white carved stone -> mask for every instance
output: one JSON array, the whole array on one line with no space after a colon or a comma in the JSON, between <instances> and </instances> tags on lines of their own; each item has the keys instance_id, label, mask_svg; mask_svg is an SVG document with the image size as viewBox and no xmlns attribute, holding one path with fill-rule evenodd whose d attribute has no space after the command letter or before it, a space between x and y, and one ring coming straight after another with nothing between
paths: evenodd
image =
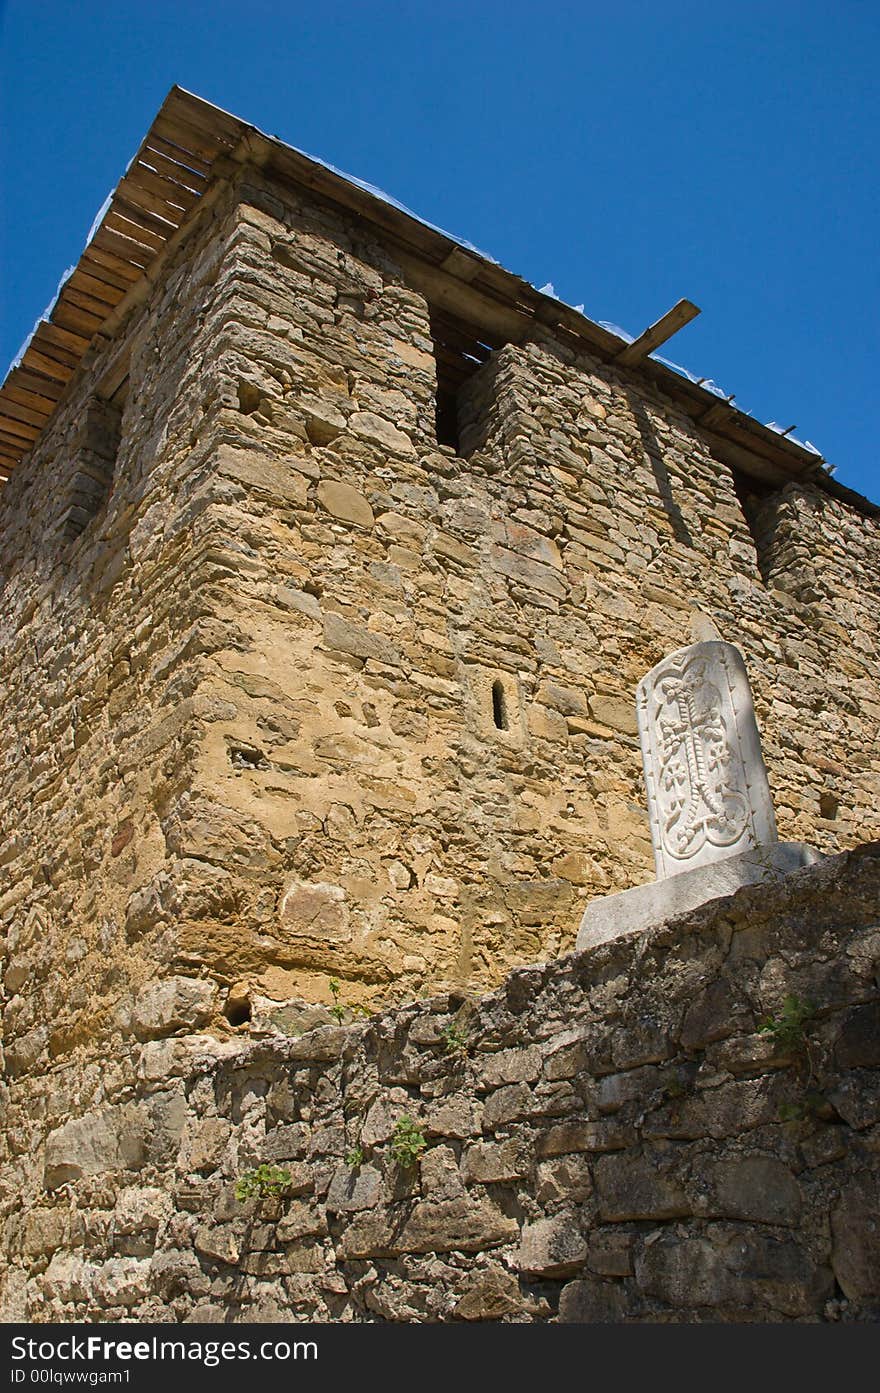
<instances>
[{"instance_id":1,"label":"white carved stone","mask_svg":"<svg viewBox=\"0 0 880 1393\"><path fill-rule=\"evenodd\" d=\"M637 709L657 881L589 902L582 918L575 948L581 951L622 936L639 933L748 885L790 874L822 858L804 843L779 843L749 684L742 656L734 646L710 639L671 653L645 676L637 687Z\"/></svg>"},{"instance_id":2,"label":"white carved stone","mask_svg":"<svg viewBox=\"0 0 880 1393\"><path fill-rule=\"evenodd\" d=\"M745 664L737 648L721 641L708 641L691 645L664 658L638 683L636 704L657 878L662 879L777 841L776 825Z\"/></svg>"}]
</instances>

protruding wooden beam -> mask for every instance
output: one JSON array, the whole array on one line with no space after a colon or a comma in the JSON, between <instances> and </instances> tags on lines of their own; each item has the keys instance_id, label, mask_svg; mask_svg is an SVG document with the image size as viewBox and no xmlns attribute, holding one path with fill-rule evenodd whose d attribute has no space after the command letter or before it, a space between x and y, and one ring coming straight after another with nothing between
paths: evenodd
<instances>
[{"instance_id":1,"label":"protruding wooden beam","mask_svg":"<svg viewBox=\"0 0 880 1393\"><path fill-rule=\"evenodd\" d=\"M625 366L631 366L641 361L693 319L700 314L700 309L687 299L681 299L676 305L646 330L635 340L616 355L615 362Z\"/></svg>"}]
</instances>

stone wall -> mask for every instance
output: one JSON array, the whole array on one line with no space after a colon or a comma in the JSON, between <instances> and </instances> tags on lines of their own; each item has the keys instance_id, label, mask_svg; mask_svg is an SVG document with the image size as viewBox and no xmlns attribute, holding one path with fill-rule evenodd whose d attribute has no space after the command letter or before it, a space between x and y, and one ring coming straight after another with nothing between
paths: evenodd
<instances>
[{"instance_id":1,"label":"stone wall","mask_svg":"<svg viewBox=\"0 0 880 1393\"><path fill-rule=\"evenodd\" d=\"M205 662L192 799L171 824L169 841L190 867L193 892L179 909L186 962L249 984L255 997L327 999L327 976L342 978L346 1001L374 1005L433 986L492 985L508 968L570 949L585 900L652 877L633 704L636 680L668 650L713 631L742 647L752 677L782 837L838 850L880 830L876 594L880 541L877 517L800 486L784 493L801 550L781 549L787 589L765 582L731 470L713 457L694 425L641 382L547 338L500 348L460 392L461 456L435 442L431 308L360 225L246 176L230 246L222 344L228 409L218 415L219 448L203 486L225 540L216 573L217 613L231 640ZM794 585L803 553L821 557L822 587Z\"/></svg>"},{"instance_id":2,"label":"stone wall","mask_svg":"<svg viewBox=\"0 0 880 1393\"><path fill-rule=\"evenodd\" d=\"M658 929L549 964L514 971L498 991L479 1000L439 995L371 1019L232 1044L192 1033L193 998L177 983L177 1013L145 1025L134 1086L109 1091L102 1105L56 1126L48 1136L39 1203L6 1219L5 1317L31 1320L776 1321L876 1320L880 1312L877 1151L880 1140L880 843L764 886L747 889ZM234 1181L261 1162L284 1168L288 1192L279 1199L237 1201ZM411 1118L426 1145L412 1166L394 1160L394 1136L403 1117Z\"/></svg>"},{"instance_id":3,"label":"stone wall","mask_svg":"<svg viewBox=\"0 0 880 1393\"><path fill-rule=\"evenodd\" d=\"M635 681L669 649L716 631L742 648L752 679L782 836L839 851L880 832L877 599L880 547L877 513L794 483L745 515L733 476L687 419L640 375L603 364L536 326L532 340L499 346L458 392L459 445L437 444L434 307L378 230L311 196L246 169L214 194L123 316L94 345L43 437L0 493L0 944L5 1062L0 1177L5 1214L40 1202L46 1134L139 1088L133 1053L157 1031L188 1030L237 1049L243 1032L283 1029L329 1003L334 978L344 1005L374 1013L426 993L486 991L519 965L551 961L572 947L585 901L652 877L633 705ZM175 1134L180 1105L159 1093L146 1155Z\"/></svg>"}]
</instances>

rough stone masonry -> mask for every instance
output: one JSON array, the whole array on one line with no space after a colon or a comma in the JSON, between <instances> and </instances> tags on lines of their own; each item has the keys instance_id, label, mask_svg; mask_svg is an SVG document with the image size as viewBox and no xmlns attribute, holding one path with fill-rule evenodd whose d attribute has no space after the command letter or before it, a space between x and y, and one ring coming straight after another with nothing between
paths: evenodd
<instances>
[{"instance_id":1,"label":"rough stone masonry","mask_svg":"<svg viewBox=\"0 0 880 1393\"><path fill-rule=\"evenodd\" d=\"M643 672L708 628L743 651L751 679L780 836L839 855L880 836L879 512L742 422L736 447L691 408L662 366L617 364L597 329L506 274L316 167L195 99L174 98L151 127L145 180L153 200L182 159L202 193L167 243L145 218L140 271L121 258L136 234L123 212L110 214L91 261L123 295L61 391L51 356L29 374L53 409L0 492L0 847L4 1073L0 1193L7 1258L3 1308L40 1320L75 1311L186 1314L235 1272L244 1296L213 1301L223 1310L249 1310L251 1271L203 1250L209 1228L244 1254L243 1222L227 1194L234 1172L261 1159L264 1100L289 1086L292 1102L271 1105L306 1195L378 1196L383 1164L339 1179L338 1117L373 1102L338 1072L361 1040L381 1039L382 1079L412 1102L405 1041L445 1015L435 1003L560 983L545 1029L565 1033L567 953L586 902L653 876L632 694ZM549 1285L510 1318L549 1318L559 1290L549 1257L497 1264L485 1255L610 1184L610 1163L578 1145L501 1163L494 1127L516 1129L541 1081L572 1126L608 1130L591 1064L554 1077L512 1030L510 1047L527 1055L494 1083L489 1120L450 1123L420 1161L425 1203L461 1205L452 1250L430 1216L406 1259L384 1238L363 1239L351 1262L381 1264L383 1296L350 1298L349 1276L301 1268L337 1242L308 1205L285 1209L284 1255L266 1232L241 1262L275 1269L272 1300L328 1318L434 1318L447 1264L521 1292L528 1273ZM774 989L745 1002L746 978L705 1008L714 1042L783 1009L794 950L772 934L826 920L777 901L777 926L744 931ZM824 1248L798 1298L764 1305L711 1288L705 1304L774 1319L872 1307L871 1278L845 1285ZM601 1224L629 1223L658 1264L685 1220L680 1201L641 1213L636 1149L630 1199L603 1203ZM279 1075L221 1107L213 1069L240 1057L251 1036ZM301 1035L323 1058L296 1064L299 1034L332 1005L331 979L347 1022L355 1009L385 1023ZM615 1312L641 1319L628 1275L590 1267ZM735 1215L726 1200L717 1215L735 1256L740 1227L778 1253L759 1215ZM871 1144L868 1056L850 1087L860 1146ZM484 1183L520 1187L466 1202L488 1145L493 1166L526 1168ZM196 1240L191 1221L219 1176L230 1207ZM662 1054L632 1068L633 1115L645 1109ZM654 961L634 947L626 991L650 994ZM857 996L818 1000L820 1012L870 1007L869 968ZM780 1122L768 1115L757 1157L780 1160ZM830 1191L845 1193L843 1151L823 1161ZM836 1101L821 1134L855 1126ZM688 937L696 965L719 947Z\"/></svg>"}]
</instances>

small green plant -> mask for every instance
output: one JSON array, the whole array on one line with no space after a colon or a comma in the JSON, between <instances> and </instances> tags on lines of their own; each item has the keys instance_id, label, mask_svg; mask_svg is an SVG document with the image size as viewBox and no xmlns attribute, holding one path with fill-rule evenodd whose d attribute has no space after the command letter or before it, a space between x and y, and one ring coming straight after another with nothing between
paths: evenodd
<instances>
[{"instance_id":1,"label":"small green plant","mask_svg":"<svg viewBox=\"0 0 880 1393\"><path fill-rule=\"evenodd\" d=\"M349 1150L345 1156L345 1164L349 1169L356 1170L362 1166L365 1158L363 1150L360 1145L356 1145Z\"/></svg>"},{"instance_id":2,"label":"small green plant","mask_svg":"<svg viewBox=\"0 0 880 1393\"><path fill-rule=\"evenodd\" d=\"M450 1055L463 1055L467 1053L468 1044L466 1032L453 1021L449 1021L441 1032L445 1052Z\"/></svg>"},{"instance_id":3,"label":"small green plant","mask_svg":"<svg viewBox=\"0 0 880 1393\"><path fill-rule=\"evenodd\" d=\"M427 1145L423 1132L410 1116L404 1115L396 1124L391 1141L391 1150L398 1164L405 1169L413 1167Z\"/></svg>"},{"instance_id":4,"label":"small green plant","mask_svg":"<svg viewBox=\"0 0 880 1393\"><path fill-rule=\"evenodd\" d=\"M772 1035L776 1043L786 1051L798 1053L807 1049L807 1041L805 1027L815 1014L814 1009L810 1003L800 1000L797 996L788 995L784 1000L781 1012L776 1017L767 1017L758 1028L760 1032Z\"/></svg>"},{"instance_id":5,"label":"small green plant","mask_svg":"<svg viewBox=\"0 0 880 1393\"><path fill-rule=\"evenodd\" d=\"M242 1173L236 1181L235 1190L236 1198L241 1201L253 1198L266 1198L283 1195L291 1186L292 1178L289 1169L264 1163Z\"/></svg>"},{"instance_id":6,"label":"small green plant","mask_svg":"<svg viewBox=\"0 0 880 1393\"><path fill-rule=\"evenodd\" d=\"M797 1101L782 1101L778 1108L778 1116L780 1121L784 1123L800 1122L805 1119L808 1114L808 1110L803 1102Z\"/></svg>"},{"instance_id":7,"label":"small green plant","mask_svg":"<svg viewBox=\"0 0 880 1393\"><path fill-rule=\"evenodd\" d=\"M340 999L341 987L337 978L329 978L328 985L333 1001L333 1005L329 1008L331 1013L340 1024L344 1021L346 1010Z\"/></svg>"}]
</instances>

